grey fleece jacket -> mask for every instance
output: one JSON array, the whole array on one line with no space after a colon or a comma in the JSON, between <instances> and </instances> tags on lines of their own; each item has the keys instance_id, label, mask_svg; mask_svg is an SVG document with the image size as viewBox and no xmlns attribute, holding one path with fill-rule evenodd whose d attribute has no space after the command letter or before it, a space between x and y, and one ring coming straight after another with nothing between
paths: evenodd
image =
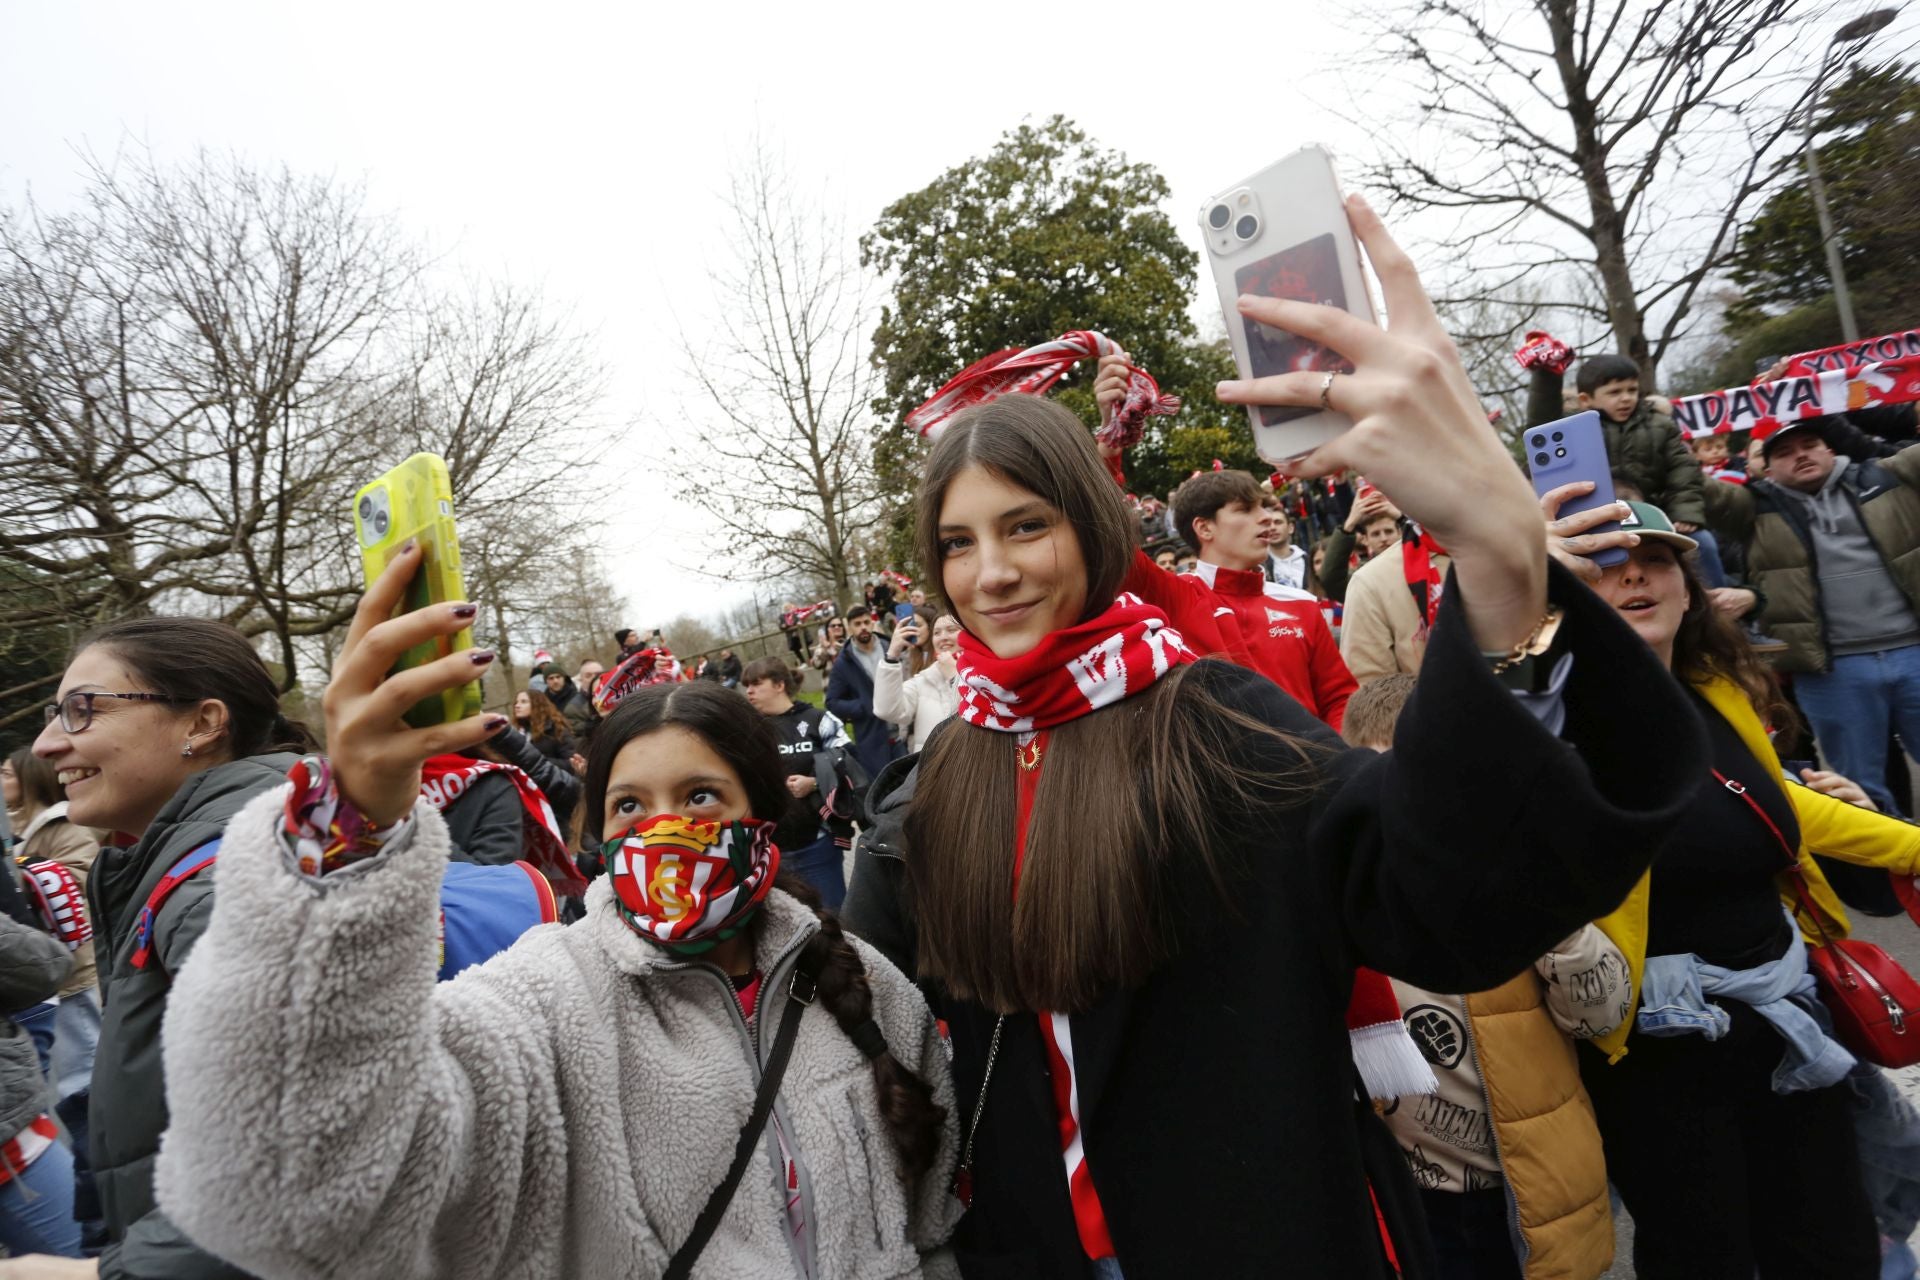
<instances>
[{"instance_id":1,"label":"grey fleece jacket","mask_svg":"<svg viewBox=\"0 0 1920 1280\"><path fill-rule=\"evenodd\" d=\"M196 1241L262 1277L620 1278L659 1275L727 1168L768 1048L743 1021L729 982L711 965L679 962L621 922L606 879L591 887L583 921L533 930L495 959L437 985L437 890L449 848L441 816L420 805L411 829L378 857L317 882L298 875L275 832L285 792L260 797L228 826L210 923L174 991L164 1038L169 1079L180 1081L156 1176L161 1205ZM902 1180L865 1061L822 1004L805 1010L775 1113L806 1172L813 1226L810 1274L825 1280L952 1273L942 1245L960 1211L948 1190L957 1150L952 1081L932 1017L914 986L874 950L856 942L873 990L874 1014L897 1058L928 1080L948 1117L938 1160L916 1186ZM693 1275L711 1280L789 1280L802 1272L789 1238L773 1125ZM763 907L756 949L771 1012L816 917L777 890Z\"/></svg>"},{"instance_id":2,"label":"grey fleece jacket","mask_svg":"<svg viewBox=\"0 0 1920 1280\"><path fill-rule=\"evenodd\" d=\"M1920 622L1864 526L1860 514L1844 483L1852 459L1841 455L1820 490L1810 494L1777 485L1776 491L1782 499L1798 504L1807 518L1831 654L1839 656L1876 652L1920 642Z\"/></svg>"}]
</instances>

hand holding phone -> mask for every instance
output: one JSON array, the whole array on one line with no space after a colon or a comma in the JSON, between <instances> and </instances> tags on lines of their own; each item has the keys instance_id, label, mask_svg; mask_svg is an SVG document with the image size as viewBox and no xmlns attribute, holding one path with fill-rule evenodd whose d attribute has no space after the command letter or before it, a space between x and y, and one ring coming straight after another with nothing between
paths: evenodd
<instances>
[{"instance_id":1,"label":"hand holding phone","mask_svg":"<svg viewBox=\"0 0 1920 1280\"><path fill-rule=\"evenodd\" d=\"M1307 301L1341 309L1371 325L1376 320L1356 243L1329 152L1309 145L1208 200L1200 210L1201 227L1238 372L1243 380L1299 371L1351 372L1354 365L1325 343L1263 324L1239 311L1238 298L1247 295ZM1307 453L1350 428L1352 419L1323 405L1315 408L1266 404L1248 406L1257 451L1267 462L1278 464Z\"/></svg>"},{"instance_id":2,"label":"hand holding phone","mask_svg":"<svg viewBox=\"0 0 1920 1280\"><path fill-rule=\"evenodd\" d=\"M417 453L356 492L352 509L368 592L411 543L419 545L418 565L404 584L404 597L398 603L399 612L412 613L433 605L465 601L450 480L444 460L430 453ZM481 706L480 684L474 680L422 697L403 717L416 728L456 722L477 714ZM474 644L470 625L447 635L429 635L397 656L392 674L423 666Z\"/></svg>"},{"instance_id":3,"label":"hand holding phone","mask_svg":"<svg viewBox=\"0 0 1920 1280\"><path fill-rule=\"evenodd\" d=\"M394 693L438 705L443 695L459 693L495 660L492 651L455 647L451 641L465 633L476 610L468 602L435 603L408 611L403 599L422 570L424 547L416 538L400 545L363 595L323 697L329 763L342 795L372 826L385 827L411 812L419 795L422 763L430 757L477 745L506 726L508 717L495 714L412 728L393 719ZM448 650L429 663L413 666L401 665L404 655L424 648Z\"/></svg>"},{"instance_id":4,"label":"hand holding phone","mask_svg":"<svg viewBox=\"0 0 1920 1280\"><path fill-rule=\"evenodd\" d=\"M1585 482L1594 486L1583 496L1574 496L1560 504L1555 518L1562 521L1604 508L1611 510L1616 502L1607 450L1597 411L1590 410L1528 429L1523 436L1528 469L1536 494L1543 497L1568 485ZM1607 546L1584 556L1604 569L1626 562L1629 553L1623 546ZM1620 532L1621 526L1616 517L1595 522L1583 522L1578 536L1592 536Z\"/></svg>"}]
</instances>

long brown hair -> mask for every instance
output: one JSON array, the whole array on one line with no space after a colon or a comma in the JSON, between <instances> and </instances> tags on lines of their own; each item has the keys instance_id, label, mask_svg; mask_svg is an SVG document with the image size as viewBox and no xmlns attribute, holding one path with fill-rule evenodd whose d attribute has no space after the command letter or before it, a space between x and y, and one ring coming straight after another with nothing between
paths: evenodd
<instances>
[{"instance_id":1,"label":"long brown hair","mask_svg":"<svg viewBox=\"0 0 1920 1280\"><path fill-rule=\"evenodd\" d=\"M614 760L627 742L670 725L698 736L740 775L753 817L778 822L794 803L786 787L787 769L767 717L755 710L742 693L708 682L685 682L644 687L620 703L595 733L589 755L581 810L586 839L597 845L603 836L605 799ZM834 912L822 909L817 893L797 878L782 874L775 885L814 909L821 923L804 948L818 973L818 999L850 1037L872 1019L871 985L859 953L847 939ZM915 1178L929 1170L936 1155L946 1110L933 1102L931 1087L883 1046L869 1061L879 1106L904 1170Z\"/></svg>"},{"instance_id":2,"label":"long brown hair","mask_svg":"<svg viewBox=\"0 0 1920 1280\"><path fill-rule=\"evenodd\" d=\"M572 729L545 692L540 690L525 689L531 707L527 725L518 725L532 738L550 737L561 743L572 739Z\"/></svg>"},{"instance_id":3,"label":"long brown hair","mask_svg":"<svg viewBox=\"0 0 1920 1280\"><path fill-rule=\"evenodd\" d=\"M1122 703L1053 728L1034 801L1016 902L1012 889L1018 785L1014 737L961 723L943 731L925 753L907 822L909 895L919 927L918 968L956 994L1000 1012L1083 1009L1112 987L1137 984L1170 956L1174 944L1161 877L1196 872L1225 893L1228 824L1306 798L1318 778L1319 751L1217 701L1184 666ZM968 467L982 467L1052 504L1079 540L1087 576L1087 618L1111 606L1136 553L1135 527L1084 426L1064 407L1015 394L956 415L932 451L917 502L920 562L940 574L939 519L947 489ZM1248 734L1265 736L1273 748L1257 770L1245 754Z\"/></svg>"},{"instance_id":4,"label":"long brown hair","mask_svg":"<svg viewBox=\"0 0 1920 1280\"><path fill-rule=\"evenodd\" d=\"M1756 654L1739 625L1715 607L1690 557L1677 556L1688 594L1688 604L1674 638L1672 668L1676 676L1692 684L1718 677L1732 681L1744 692L1765 725L1773 731L1791 736L1801 730L1800 716L1786 698L1772 669Z\"/></svg>"}]
</instances>

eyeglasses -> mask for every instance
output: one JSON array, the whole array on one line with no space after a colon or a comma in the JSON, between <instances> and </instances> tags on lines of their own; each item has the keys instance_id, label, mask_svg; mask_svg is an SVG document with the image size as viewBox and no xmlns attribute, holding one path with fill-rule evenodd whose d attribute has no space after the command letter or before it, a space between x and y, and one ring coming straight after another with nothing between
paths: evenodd
<instances>
[{"instance_id":1,"label":"eyeglasses","mask_svg":"<svg viewBox=\"0 0 1920 1280\"><path fill-rule=\"evenodd\" d=\"M116 698L128 700L176 704L184 700L160 694L148 693L118 693L94 691L76 691L67 695L58 702L44 707L45 724L52 724L57 718L66 732L75 734L85 731L91 724L94 714L94 700L100 698Z\"/></svg>"}]
</instances>

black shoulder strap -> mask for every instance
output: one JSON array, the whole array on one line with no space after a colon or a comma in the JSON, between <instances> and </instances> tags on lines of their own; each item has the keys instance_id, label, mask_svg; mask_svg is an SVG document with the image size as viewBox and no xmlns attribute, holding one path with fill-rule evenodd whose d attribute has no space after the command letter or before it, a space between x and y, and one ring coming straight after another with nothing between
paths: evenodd
<instances>
[{"instance_id":1,"label":"black shoulder strap","mask_svg":"<svg viewBox=\"0 0 1920 1280\"><path fill-rule=\"evenodd\" d=\"M776 1037L763 1072L750 1116L740 1132L731 1165L701 1211L689 1236L673 1254L662 1280L685 1280L719 1225L752 1158L769 1117L796 1038L801 1014L815 999L817 971L809 961L810 948L803 950L794 968Z\"/></svg>"}]
</instances>

